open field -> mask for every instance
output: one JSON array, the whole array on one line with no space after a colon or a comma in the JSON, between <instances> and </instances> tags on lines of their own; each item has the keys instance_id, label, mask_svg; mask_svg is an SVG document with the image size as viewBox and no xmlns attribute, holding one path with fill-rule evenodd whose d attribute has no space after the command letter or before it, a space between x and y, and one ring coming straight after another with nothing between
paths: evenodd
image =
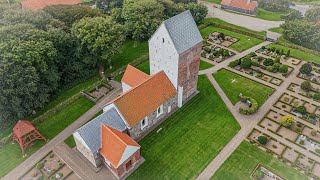
<instances>
[{"instance_id":1,"label":"open field","mask_svg":"<svg viewBox=\"0 0 320 180\"><path fill-rule=\"evenodd\" d=\"M210 33L215 32L215 31L225 33L223 34L228 35L236 38L240 40L229 47L229 48L233 49L239 52L245 51L246 50L259 44L263 42L262 40L252 37L237 33L220 28L212 26L207 26L209 27L204 28L201 30L200 31L203 37L205 37L209 35Z\"/></svg>"},{"instance_id":2,"label":"open field","mask_svg":"<svg viewBox=\"0 0 320 180\"><path fill-rule=\"evenodd\" d=\"M204 70L212 67L215 66L211 64L204 61L200 61L200 65L199 70Z\"/></svg>"},{"instance_id":3,"label":"open field","mask_svg":"<svg viewBox=\"0 0 320 180\"><path fill-rule=\"evenodd\" d=\"M275 44L271 44L266 47L274 47L278 49L284 49L285 52L290 49L291 53L290 53L292 57L294 57L298 59L305 60L303 61L311 62L320 63L320 56L315 55L311 53L309 53L296 49L290 48L283 46Z\"/></svg>"},{"instance_id":4,"label":"open field","mask_svg":"<svg viewBox=\"0 0 320 180\"><path fill-rule=\"evenodd\" d=\"M257 165L260 164L267 168L278 175L279 175L285 179L296 180L307 180L308 178L298 171L287 165L281 161L273 157L272 155L265 152L252 145L248 142L244 141L240 145L233 153L224 163L214 175L211 179L235 180L250 179L251 174Z\"/></svg>"},{"instance_id":5,"label":"open field","mask_svg":"<svg viewBox=\"0 0 320 180\"><path fill-rule=\"evenodd\" d=\"M83 114L91 108L94 104L93 102L81 97L81 98L77 100L64 109L58 112L54 115L44 120L45 122L41 123L36 126L41 134L49 140L53 138ZM22 157L21 153L21 149L17 143L13 144L9 143L0 148L0 177L2 177L15 167L20 163L26 159ZM29 156L35 152L45 144L43 140L41 141L37 140L32 147L26 150L26 154Z\"/></svg>"},{"instance_id":6,"label":"open field","mask_svg":"<svg viewBox=\"0 0 320 180\"><path fill-rule=\"evenodd\" d=\"M239 130L240 127L224 103L205 75L199 77L198 90L201 92L191 100L140 142L141 148L141 155L147 160L127 179L194 179L221 150ZM155 132L160 128L162 129L159 133Z\"/></svg>"},{"instance_id":7,"label":"open field","mask_svg":"<svg viewBox=\"0 0 320 180\"><path fill-rule=\"evenodd\" d=\"M280 18L282 17L280 16L288 14L290 12L274 12L270 11L260 8L258 8L257 11L257 15L254 17L266 20L275 21L282 21L284 20Z\"/></svg>"},{"instance_id":8,"label":"open field","mask_svg":"<svg viewBox=\"0 0 320 180\"><path fill-rule=\"evenodd\" d=\"M268 87L264 85L239 75L224 69L223 69L212 75L216 80L229 99L232 103L234 106L240 99L239 95L241 92L244 96L248 96L255 99L258 102L259 106L262 106L272 92L272 88ZM232 84L232 80L237 80L233 83Z\"/></svg>"}]
</instances>

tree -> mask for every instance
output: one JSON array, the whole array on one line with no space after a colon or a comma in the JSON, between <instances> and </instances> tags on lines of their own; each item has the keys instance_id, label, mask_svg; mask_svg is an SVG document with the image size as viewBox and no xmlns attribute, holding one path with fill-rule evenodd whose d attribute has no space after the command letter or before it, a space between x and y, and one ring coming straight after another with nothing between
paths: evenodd
<instances>
[{"instance_id":1,"label":"tree","mask_svg":"<svg viewBox=\"0 0 320 180\"><path fill-rule=\"evenodd\" d=\"M313 88L310 82L311 81L305 81L301 83L301 89L307 92L311 91Z\"/></svg>"},{"instance_id":2,"label":"tree","mask_svg":"<svg viewBox=\"0 0 320 180\"><path fill-rule=\"evenodd\" d=\"M272 66L274 63L275 62L271 59L265 59L263 63L265 66Z\"/></svg>"},{"instance_id":3,"label":"tree","mask_svg":"<svg viewBox=\"0 0 320 180\"><path fill-rule=\"evenodd\" d=\"M300 113L301 114L305 114L307 112L306 107L302 105L303 106L298 106L296 109L296 111Z\"/></svg>"},{"instance_id":4,"label":"tree","mask_svg":"<svg viewBox=\"0 0 320 180\"><path fill-rule=\"evenodd\" d=\"M295 10L293 11L287 15L284 16L284 18L286 22L289 21L298 20L302 20L303 18L303 14L299 11Z\"/></svg>"},{"instance_id":5,"label":"tree","mask_svg":"<svg viewBox=\"0 0 320 180\"><path fill-rule=\"evenodd\" d=\"M311 75L310 74L312 70L312 66L308 63L304 64L303 64L300 69L300 71L299 69L300 73L307 75Z\"/></svg>"},{"instance_id":6,"label":"tree","mask_svg":"<svg viewBox=\"0 0 320 180\"><path fill-rule=\"evenodd\" d=\"M102 16L102 15L99 11L99 10L91 8L90 6L82 5L81 6L77 5L51 5L53 6L48 6L43 9L46 12L56 19L63 22L69 27L71 27L73 23L77 22L78 21L83 18L88 17L95 17Z\"/></svg>"},{"instance_id":7,"label":"tree","mask_svg":"<svg viewBox=\"0 0 320 180\"><path fill-rule=\"evenodd\" d=\"M162 22L164 19L164 9L163 5L159 3L155 0L124 0L122 12L122 16L125 20L126 26L128 31L128 35L132 37L135 40L141 40L148 39L154 32Z\"/></svg>"},{"instance_id":8,"label":"tree","mask_svg":"<svg viewBox=\"0 0 320 180\"><path fill-rule=\"evenodd\" d=\"M260 144L265 145L267 144L268 138L265 136L259 136L257 140Z\"/></svg>"},{"instance_id":9,"label":"tree","mask_svg":"<svg viewBox=\"0 0 320 180\"><path fill-rule=\"evenodd\" d=\"M91 54L101 61L108 61L111 67L111 62L110 57L118 52L120 45L124 42L125 38L124 29L123 25L118 24L112 21L111 17L96 17L94 18L85 18L74 24L73 25L71 31L73 35L77 38L81 45L88 49ZM91 64L96 67L98 61L96 61Z\"/></svg>"},{"instance_id":10,"label":"tree","mask_svg":"<svg viewBox=\"0 0 320 180\"><path fill-rule=\"evenodd\" d=\"M291 4L290 0L258 0L259 7L260 7L266 10L274 12L284 12L289 10Z\"/></svg>"},{"instance_id":11,"label":"tree","mask_svg":"<svg viewBox=\"0 0 320 180\"><path fill-rule=\"evenodd\" d=\"M312 8L308 10L307 11L305 15L305 19L308 21L317 22L320 20L320 7L314 7L316 8Z\"/></svg>"},{"instance_id":12,"label":"tree","mask_svg":"<svg viewBox=\"0 0 320 180\"><path fill-rule=\"evenodd\" d=\"M252 64L251 58L247 57L245 59L244 57L241 61L240 66L243 68L250 68Z\"/></svg>"},{"instance_id":13,"label":"tree","mask_svg":"<svg viewBox=\"0 0 320 180\"><path fill-rule=\"evenodd\" d=\"M187 3L189 4L185 4L185 8L186 10L190 10L191 13L194 19L197 23L203 20L206 16L208 12L208 8L205 5L201 4L191 3Z\"/></svg>"},{"instance_id":14,"label":"tree","mask_svg":"<svg viewBox=\"0 0 320 180\"><path fill-rule=\"evenodd\" d=\"M295 121L293 117L289 116L283 116L281 124L282 126L290 128L288 127L291 127L294 123Z\"/></svg>"},{"instance_id":15,"label":"tree","mask_svg":"<svg viewBox=\"0 0 320 180\"><path fill-rule=\"evenodd\" d=\"M191 3L197 3L197 0L173 0L175 4L176 3L186 3L184 4Z\"/></svg>"},{"instance_id":16,"label":"tree","mask_svg":"<svg viewBox=\"0 0 320 180\"><path fill-rule=\"evenodd\" d=\"M100 12L106 13L110 13L113 8L121 8L123 3L123 0L96 0L96 7L102 11Z\"/></svg>"}]
</instances>

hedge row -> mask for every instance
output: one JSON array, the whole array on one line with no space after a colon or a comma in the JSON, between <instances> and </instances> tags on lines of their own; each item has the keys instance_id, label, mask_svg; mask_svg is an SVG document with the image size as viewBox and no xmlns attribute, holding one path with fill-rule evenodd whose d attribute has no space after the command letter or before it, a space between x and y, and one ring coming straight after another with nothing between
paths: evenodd
<instances>
[{"instance_id":1,"label":"hedge row","mask_svg":"<svg viewBox=\"0 0 320 180\"><path fill-rule=\"evenodd\" d=\"M249 108L240 107L239 109L239 113L245 115L249 115L255 113L258 109L258 104L255 99L248 97L244 96L240 98L243 100L250 100L251 103L251 107Z\"/></svg>"},{"instance_id":2,"label":"hedge row","mask_svg":"<svg viewBox=\"0 0 320 180\"><path fill-rule=\"evenodd\" d=\"M198 27L200 30L205 28L209 26L214 26L225 29L231 31L245 35L257 38L258 39L265 40L266 38L266 36L246 31L245 31L238 29L228 26L213 22L207 22L203 24Z\"/></svg>"}]
</instances>

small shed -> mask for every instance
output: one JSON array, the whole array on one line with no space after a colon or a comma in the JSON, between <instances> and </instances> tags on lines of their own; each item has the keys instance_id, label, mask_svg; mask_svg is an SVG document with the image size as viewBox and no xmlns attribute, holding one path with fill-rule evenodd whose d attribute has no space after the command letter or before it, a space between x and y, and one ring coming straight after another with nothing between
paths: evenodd
<instances>
[{"instance_id":1,"label":"small shed","mask_svg":"<svg viewBox=\"0 0 320 180\"><path fill-rule=\"evenodd\" d=\"M36 128L32 125L32 123L26 120L21 120L14 126L13 131L13 142L16 141L18 142L22 151L22 155L24 156L25 154L24 152L27 146L31 143L36 140L41 139L45 140L47 142L46 138L40 134Z\"/></svg>"}]
</instances>

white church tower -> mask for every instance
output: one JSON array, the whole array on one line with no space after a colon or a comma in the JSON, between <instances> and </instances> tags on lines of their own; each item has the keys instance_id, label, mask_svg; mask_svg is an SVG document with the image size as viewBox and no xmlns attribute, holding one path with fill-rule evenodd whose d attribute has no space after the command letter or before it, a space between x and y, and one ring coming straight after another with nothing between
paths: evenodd
<instances>
[{"instance_id":1,"label":"white church tower","mask_svg":"<svg viewBox=\"0 0 320 180\"><path fill-rule=\"evenodd\" d=\"M178 106L180 107L194 95L197 93L197 89L198 73L203 39L189 10L164 21L149 40L150 71L151 75L163 70L169 78L172 83L177 90L178 94Z\"/></svg>"}]
</instances>

